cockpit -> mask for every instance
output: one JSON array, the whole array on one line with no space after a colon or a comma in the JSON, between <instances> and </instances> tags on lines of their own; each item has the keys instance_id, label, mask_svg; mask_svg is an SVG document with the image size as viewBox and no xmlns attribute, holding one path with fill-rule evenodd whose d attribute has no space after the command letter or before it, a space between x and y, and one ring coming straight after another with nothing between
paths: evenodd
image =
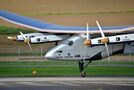
<instances>
[{"instance_id":1,"label":"cockpit","mask_svg":"<svg viewBox=\"0 0 134 90\"><path fill-rule=\"evenodd\" d=\"M63 59L61 60L65 59L63 60L67 59L71 60L70 59L74 60L73 59L77 57L74 57L78 54L77 53L79 54L79 50L78 52L79 49L78 49L81 44L82 46L82 43L80 43L82 39L81 38L80 36L72 36L72 37L66 40L54 48L49 51L46 55L45 58L50 59L59 59L57 60Z\"/></svg>"},{"instance_id":2,"label":"cockpit","mask_svg":"<svg viewBox=\"0 0 134 90\"><path fill-rule=\"evenodd\" d=\"M74 40L67 40L65 41L61 44L65 44L71 46L72 46L74 42L72 41Z\"/></svg>"}]
</instances>

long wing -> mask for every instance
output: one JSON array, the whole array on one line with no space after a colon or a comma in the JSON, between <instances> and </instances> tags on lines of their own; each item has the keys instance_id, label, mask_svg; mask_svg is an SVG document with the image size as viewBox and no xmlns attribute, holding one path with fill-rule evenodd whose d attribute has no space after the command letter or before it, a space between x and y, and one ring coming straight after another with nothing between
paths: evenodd
<instances>
[{"instance_id":1,"label":"long wing","mask_svg":"<svg viewBox=\"0 0 134 90\"><path fill-rule=\"evenodd\" d=\"M81 33L86 33L86 27L72 26L63 26L49 23L38 20L35 20L35 19L23 16L17 14L2 10L0 10L0 18L9 22L15 24L26 27L32 29L42 32L57 33L75 33L73 34L78 33L78 34ZM117 33L132 32L134 31L134 25L131 25L127 26L110 26L102 27L104 33ZM98 27L90 27L89 29L89 33L92 34L96 33L100 33L100 30L99 32Z\"/></svg>"}]
</instances>

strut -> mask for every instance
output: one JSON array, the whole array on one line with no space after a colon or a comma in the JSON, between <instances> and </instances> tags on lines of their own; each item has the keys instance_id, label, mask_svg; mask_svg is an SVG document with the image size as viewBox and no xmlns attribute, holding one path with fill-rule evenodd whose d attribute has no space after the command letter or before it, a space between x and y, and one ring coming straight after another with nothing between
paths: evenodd
<instances>
[{"instance_id":1,"label":"strut","mask_svg":"<svg viewBox=\"0 0 134 90\"><path fill-rule=\"evenodd\" d=\"M85 70L88 65L93 61L91 60L85 65L84 66L84 61L82 60L78 62L80 73L81 71L81 77L86 77L86 74L84 70Z\"/></svg>"}]
</instances>

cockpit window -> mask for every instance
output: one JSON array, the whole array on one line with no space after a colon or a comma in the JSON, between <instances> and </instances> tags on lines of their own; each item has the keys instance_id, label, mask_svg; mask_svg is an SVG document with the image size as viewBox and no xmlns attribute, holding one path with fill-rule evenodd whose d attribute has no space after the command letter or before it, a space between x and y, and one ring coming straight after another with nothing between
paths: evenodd
<instances>
[{"instance_id":1,"label":"cockpit window","mask_svg":"<svg viewBox=\"0 0 134 90\"><path fill-rule=\"evenodd\" d=\"M71 46L73 45L73 41L72 40L68 42L68 45Z\"/></svg>"},{"instance_id":2,"label":"cockpit window","mask_svg":"<svg viewBox=\"0 0 134 90\"><path fill-rule=\"evenodd\" d=\"M68 44L66 45L72 46L73 45L73 41L71 40L67 40L62 43L64 44Z\"/></svg>"}]
</instances>

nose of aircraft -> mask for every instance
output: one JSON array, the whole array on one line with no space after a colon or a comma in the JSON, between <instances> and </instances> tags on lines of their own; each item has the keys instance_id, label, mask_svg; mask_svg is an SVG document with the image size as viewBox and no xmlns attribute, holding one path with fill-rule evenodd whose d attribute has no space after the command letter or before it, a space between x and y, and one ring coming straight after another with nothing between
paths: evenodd
<instances>
[{"instance_id":1,"label":"nose of aircraft","mask_svg":"<svg viewBox=\"0 0 134 90\"><path fill-rule=\"evenodd\" d=\"M62 43L61 45L59 45L47 52L45 56L45 59L58 59L56 58L58 54L58 51L63 51L61 50L65 47L64 46Z\"/></svg>"},{"instance_id":2,"label":"nose of aircraft","mask_svg":"<svg viewBox=\"0 0 134 90\"><path fill-rule=\"evenodd\" d=\"M53 54L54 53L50 51L46 53L45 58L46 59L53 59L54 58Z\"/></svg>"}]
</instances>

